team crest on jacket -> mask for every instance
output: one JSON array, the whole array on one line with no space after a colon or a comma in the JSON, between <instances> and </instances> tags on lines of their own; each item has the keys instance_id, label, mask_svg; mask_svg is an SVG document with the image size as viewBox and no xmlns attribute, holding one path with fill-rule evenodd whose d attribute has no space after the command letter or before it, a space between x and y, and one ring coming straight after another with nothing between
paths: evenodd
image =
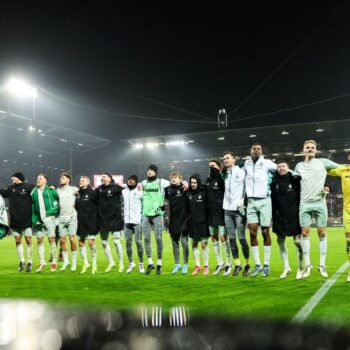
<instances>
[{"instance_id":1,"label":"team crest on jacket","mask_svg":"<svg viewBox=\"0 0 350 350\"><path fill-rule=\"evenodd\" d=\"M199 194L198 199L201 199L201 195L200 196Z\"/></svg>"},{"instance_id":2,"label":"team crest on jacket","mask_svg":"<svg viewBox=\"0 0 350 350\"><path fill-rule=\"evenodd\" d=\"M13 192L15 192L15 189L13 189Z\"/></svg>"},{"instance_id":3,"label":"team crest on jacket","mask_svg":"<svg viewBox=\"0 0 350 350\"><path fill-rule=\"evenodd\" d=\"M215 186L218 186L218 184L219 183L215 182Z\"/></svg>"},{"instance_id":4,"label":"team crest on jacket","mask_svg":"<svg viewBox=\"0 0 350 350\"><path fill-rule=\"evenodd\" d=\"M108 194L112 193L111 192L111 190L108 190Z\"/></svg>"},{"instance_id":5,"label":"team crest on jacket","mask_svg":"<svg viewBox=\"0 0 350 350\"><path fill-rule=\"evenodd\" d=\"M87 195L86 193L85 198L88 198L88 194Z\"/></svg>"},{"instance_id":6,"label":"team crest on jacket","mask_svg":"<svg viewBox=\"0 0 350 350\"><path fill-rule=\"evenodd\" d=\"M289 184L289 189L292 189L292 184Z\"/></svg>"},{"instance_id":7,"label":"team crest on jacket","mask_svg":"<svg viewBox=\"0 0 350 350\"><path fill-rule=\"evenodd\" d=\"M180 190L178 190L177 192L178 196L180 194Z\"/></svg>"}]
</instances>

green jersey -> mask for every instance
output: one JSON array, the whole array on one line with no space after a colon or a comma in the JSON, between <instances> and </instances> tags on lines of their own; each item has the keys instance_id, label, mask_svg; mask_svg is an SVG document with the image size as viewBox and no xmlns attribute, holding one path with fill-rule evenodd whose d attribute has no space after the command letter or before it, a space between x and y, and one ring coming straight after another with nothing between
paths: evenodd
<instances>
[{"instance_id":1,"label":"green jersey","mask_svg":"<svg viewBox=\"0 0 350 350\"><path fill-rule=\"evenodd\" d=\"M142 202L143 214L145 216L154 216L163 215L164 211L163 209L164 205L164 188L170 184L169 181L157 178L156 180L152 181L143 181L143 204Z\"/></svg>"}]
</instances>

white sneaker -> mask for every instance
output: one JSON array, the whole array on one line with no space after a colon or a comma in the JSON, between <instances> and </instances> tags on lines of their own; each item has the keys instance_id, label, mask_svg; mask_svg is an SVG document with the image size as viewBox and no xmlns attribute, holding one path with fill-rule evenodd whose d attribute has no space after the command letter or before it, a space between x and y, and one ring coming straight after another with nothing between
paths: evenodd
<instances>
[{"instance_id":1,"label":"white sneaker","mask_svg":"<svg viewBox=\"0 0 350 350\"><path fill-rule=\"evenodd\" d=\"M318 270L320 273L322 277L327 278L328 278L328 272L327 274L326 269L324 266L320 266L319 265Z\"/></svg>"},{"instance_id":2,"label":"white sneaker","mask_svg":"<svg viewBox=\"0 0 350 350\"><path fill-rule=\"evenodd\" d=\"M111 270L117 265L114 263L110 263L107 268L106 267L105 273L111 272Z\"/></svg>"},{"instance_id":3,"label":"white sneaker","mask_svg":"<svg viewBox=\"0 0 350 350\"><path fill-rule=\"evenodd\" d=\"M280 276L280 279L284 279L288 276L287 275L291 273L291 268L289 267L287 268L285 268Z\"/></svg>"},{"instance_id":4,"label":"white sneaker","mask_svg":"<svg viewBox=\"0 0 350 350\"><path fill-rule=\"evenodd\" d=\"M60 271L62 271L66 270L66 268L70 266L70 263L63 263L62 268L61 266Z\"/></svg>"},{"instance_id":5,"label":"white sneaker","mask_svg":"<svg viewBox=\"0 0 350 350\"><path fill-rule=\"evenodd\" d=\"M217 265L215 271L214 270L213 275L218 275L221 271L225 269L225 265L223 264L221 265Z\"/></svg>"},{"instance_id":6,"label":"white sneaker","mask_svg":"<svg viewBox=\"0 0 350 350\"><path fill-rule=\"evenodd\" d=\"M77 266L76 262L72 262L71 271L74 272L76 271L77 267Z\"/></svg>"},{"instance_id":7,"label":"white sneaker","mask_svg":"<svg viewBox=\"0 0 350 350\"><path fill-rule=\"evenodd\" d=\"M350 273L348 273L347 282L350 282Z\"/></svg>"},{"instance_id":8,"label":"white sneaker","mask_svg":"<svg viewBox=\"0 0 350 350\"><path fill-rule=\"evenodd\" d=\"M87 269L91 266L88 264L84 264L82 269L80 273L82 274L86 273Z\"/></svg>"},{"instance_id":9,"label":"white sneaker","mask_svg":"<svg viewBox=\"0 0 350 350\"><path fill-rule=\"evenodd\" d=\"M298 268L296 275L296 280L301 280L303 276L303 270L302 268Z\"/></svg>"},{"instance_id":10,"label":"white sneaker","mask_svg":"<svg viewBox=\"0 0 350 350\"><path fill-rule=\"evenodd\" d=\"M132 271L135 267L136 266L134 262L131 262L128 267L127 271L125 272L128 274L132 272Z\"/></svg>"},{"instance_id":11,"label":"white sneaker","mask_svg":"<svg viewBox=\"0 0 350 350\"><path fill-rule=\"evenodd\" d=\"M225 272L224 270L223 276L229 276L231 272L232 268L232 266L230 265L226 265L225 268Z\"/></svg>"},{"instance_id":12,"label":"white sneaker","mask_svg":"<svg viewBox=\"0 0 350 350\"><path fill-rule=\"evenodd\" d=\"M125 264L121 263L119 265L119 272L123 272L124 270L124 265Z\"/></svg>"},{"instance_id":13,"label":"white sneaker","mask_svg":"<svg viewBox=\"0 0 350 350\"><path fill-rule=\"evenodd\" d=\"M142 275L143 273L144 275L145 271L143 263L139 263L139 271Z\"/></svg>"},{"instance_id":14,"label":"white sneaker","mask_svg":"<svg viewBox=\"0 0 350 350\"><path fill-rule=\"evenodd\" d=\"M309 277L312 270L313 270L313 266L311 265L307 266L306 266L303 271L303 275L302 278L307 278Z\"/></svg>"},{"instance_id":15,"label":"white sneaker","mask_svg":"<svg viewBox=\"0 0 350 350\"><path fill-rule=\"evenodd\" d=\"M47 263L43 263L43 262L39 264L36 270L36 272L40 272L45 268L46 264Z\"/></svg>"},{"instance_id":16,"label":"white sneaker","mask_svg":"<svg viewBox=\"0 0 350 350\"><path fill-rule=\"evenodd\" d=\"M97 272L97 267L96 263L93 263L92 266L92 273L94 276Z\"/></svg>"}]
</instances>

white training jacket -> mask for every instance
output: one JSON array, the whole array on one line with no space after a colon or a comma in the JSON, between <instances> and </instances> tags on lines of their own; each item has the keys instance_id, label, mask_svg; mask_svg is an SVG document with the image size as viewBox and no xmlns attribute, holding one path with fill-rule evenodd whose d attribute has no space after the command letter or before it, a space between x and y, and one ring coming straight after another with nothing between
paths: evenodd
<instances>
[{"instance_id":1,"label":"white training jacket","mask_svg":"<svg viewBox=\"0 0 350 350\"><path fill-rule=\"evenodd\" d=\"M0 196L0 224L1 224L7 227L9 226L8 216L5 204L5 201L1 195Z\"/></svg>"},{"instance_id":2,"label":"white training jacket","mask_svg":"<svg viewBox=\"0 0 350 350\"><path fill-rule=\"evenodd\" d=\"M246 173L243 169L238 166L233 166L232 168L227 170L227 176L225 180L225 190L223 204L223 209L225 210L238 211L238 206L242 204L241 202L244 196L244 190Z\"/></svg>"},{"instance_id":3,"label":"white training jacket","mask_svg":"<svg viewBox=\"0 0 350 350\"><path fill-rule=\"evenodd\" d=\"M142 212L142 205L143 191L138 190L138 188L131 190L127 187L125 187L122 192L124 203L124 220L125 224L141 224Z\"/></svg>"},{"instance_id":4,"label":"white training jacket","mask_svg":"<svg viewBox=\"0 0 350 350\"><path fill-rule=\"evenodd\" d=\"M276 171L277 165L273 161L266 159L261 155L254 165L253 157L249 157L244 164L244 168L246 172L245 185L246 193L248 198L266 198L270 196L270 183L272 178L272 174Z\"/></svg>"}]
</instances>

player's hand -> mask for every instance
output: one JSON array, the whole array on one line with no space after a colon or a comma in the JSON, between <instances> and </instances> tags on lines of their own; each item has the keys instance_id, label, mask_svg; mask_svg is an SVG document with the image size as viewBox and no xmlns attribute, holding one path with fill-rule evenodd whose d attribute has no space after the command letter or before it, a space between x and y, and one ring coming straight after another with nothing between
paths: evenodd
<instances>
[{"instance_id":1,"label":"player's hand","mask_svg":"<svg viewBox=\"0 0 350 350\"><path fill-rule=\"evenodd\" d=\"M187 191L189 189L189 185L187 181L185 180L183 181L182 182L183 186L182 187L184 191Z\"/></svg>"},{"instance_id":2,"label":"player's hand","mask_svg":"<svg viewBox=\"0 0 350 350\"><path fill-rule=\"evenodd\" d=\"M140 182L137 186L138 191L143 191L143 186Z\"/></svg>"}]
</instances>

